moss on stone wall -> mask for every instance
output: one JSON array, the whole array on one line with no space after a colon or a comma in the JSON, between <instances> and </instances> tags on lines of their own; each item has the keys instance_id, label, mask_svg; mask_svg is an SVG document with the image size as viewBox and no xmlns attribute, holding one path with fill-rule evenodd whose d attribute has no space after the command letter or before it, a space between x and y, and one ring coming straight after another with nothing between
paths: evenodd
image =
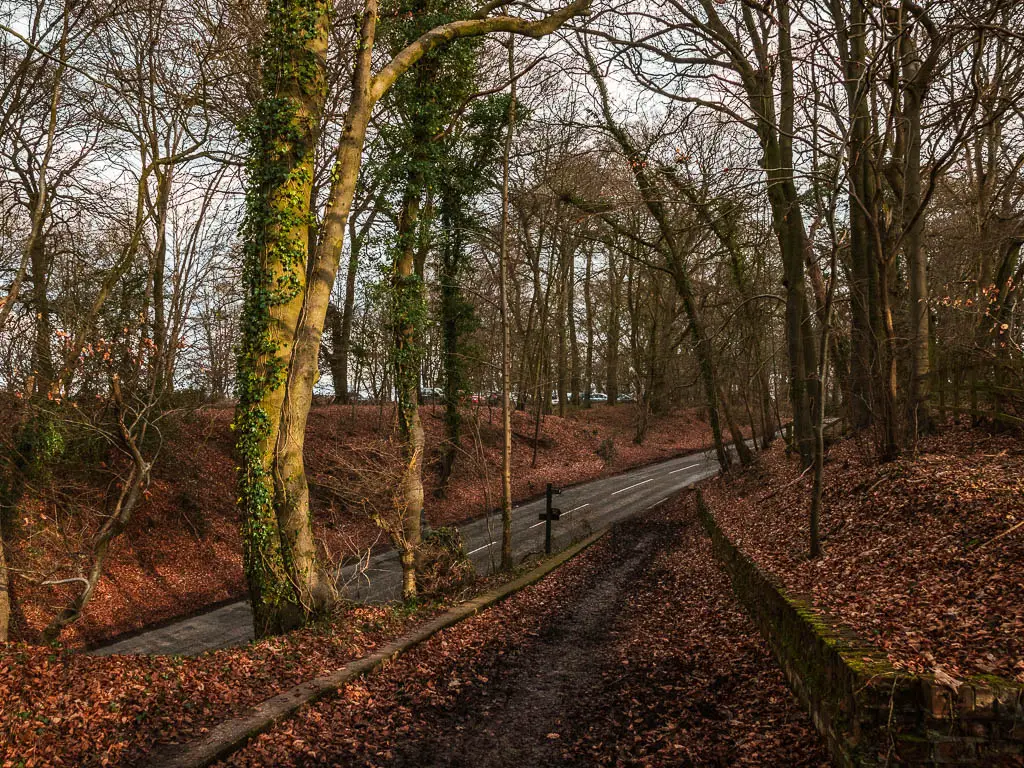
<instances>
[{"instance_id":1,"label":"moss on stone wall","mask_svg":"<svg viewBox=\"0 0 1024 768\"><path fill-rule=\"evenodd\" d=\"M993 676L970 678L956 692L936 683L931 676L913 676L894 668L881 650L870 645L804 600L788 594L774 578L760 570L721 530L699 492L696 500L699 519L712 540L713 550L727 572L735 592L775 654L791 686L806 707L838 766L912 765L1011 766L1024 758L1024 687Z\"/></svg>"}]
</instances>

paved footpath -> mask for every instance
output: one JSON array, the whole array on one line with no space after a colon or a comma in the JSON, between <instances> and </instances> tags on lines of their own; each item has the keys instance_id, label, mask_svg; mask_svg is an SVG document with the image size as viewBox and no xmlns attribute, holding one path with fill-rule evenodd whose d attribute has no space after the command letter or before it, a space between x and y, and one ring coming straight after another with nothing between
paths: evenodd
<instances>
[{"instance_id":1,"label":"paved footpath","mask_svg":"<svg viewBox=\"0 0 1024 768\"><path fill-rule=\"evenodd\" d=\"M653 506L679 490L717 473L719 467L712 450L691 454L567 488L553 503L562 510L562 518L552 524L553 551L558 551L591 533ZM241 600L219 608L97 648L93 652L99 655L126 654L197 655L208 650L242 645L253 639L252 614L248 601ZM396 551L391 550L377 554L363 571L354 566L342 572L345 595L355 601L384 602L400 598L401 568ZM500 515L491 515L460 526L466 551L479 573L490 574L498 568L500 556ZM542 552L544 545L544 523L538 520L546 501L542 498L513 509L513 556L517 562L534 553Z\"/></svg>"}]
</instances>

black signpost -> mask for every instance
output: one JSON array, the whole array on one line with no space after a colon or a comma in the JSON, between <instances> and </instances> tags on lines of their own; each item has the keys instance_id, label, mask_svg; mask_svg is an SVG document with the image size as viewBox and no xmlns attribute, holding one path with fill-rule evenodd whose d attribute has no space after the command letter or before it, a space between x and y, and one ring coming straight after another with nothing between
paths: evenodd
<instances>
[{"instance_id":1,"label":"black signpost","mask_svg":"<svg viewBox=\"0 0 1024 768\"><path fill-rule=\"evenodd\" d=\"M546 487L546 507L545 511L539 515L540 520L545 521L545 553L550 555L552 550L551 547L552 540L551 531L551 524L553 520L558 520L561 515L561 509L552 507L552 496L556 494L560 494L561 490L553 487L549 482Z\"/></svg>"}]
</instances>

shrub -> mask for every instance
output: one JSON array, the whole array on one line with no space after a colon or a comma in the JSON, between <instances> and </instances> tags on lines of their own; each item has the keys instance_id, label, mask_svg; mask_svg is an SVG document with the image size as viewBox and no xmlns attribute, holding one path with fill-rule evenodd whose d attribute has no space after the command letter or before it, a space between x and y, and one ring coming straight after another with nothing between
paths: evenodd
<instances>
[{"instance_id":1,"label":"shrub","mask_svg":"<svg viewBox=\"0 0 1024 768\"><path fill-rule=\"evenodd\" d=\"M421 567L418 576L419 594L424 597L448 595L460 592L470 585L475 580L475 570L471 560L466 556L461 533L456 526L434 528L425 533L420 547Z\"/></svg>"},{"instance_id":2,"label":"shrub","mask_svg":"<svg viewBox=\"0 0 1024 768\"><path fill-rule=\"evenodd\" d=\"M596 451L597 455L608 465L612 464L615 460L617 453L613 438L609 437L601 441Z\"/></svg>"}]
</instances>

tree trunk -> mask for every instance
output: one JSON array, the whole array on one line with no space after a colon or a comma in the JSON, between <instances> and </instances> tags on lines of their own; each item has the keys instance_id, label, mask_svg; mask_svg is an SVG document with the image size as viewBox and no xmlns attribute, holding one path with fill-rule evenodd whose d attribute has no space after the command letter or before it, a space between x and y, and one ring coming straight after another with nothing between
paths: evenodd
<instances>
[{"instance_id":1,"label":"tree trunk","mask_svg":"<svg viewBox=\"0 0 1024 768\"><path fill-rule=\"evenodd\" d=\"M477 18L441 25L400 51L374 75L371 68L378 11L378 0L364 0L353 70L351 95L342 126L320 238L312 264L307 265L311 187L317 134L326 96L325 60L333 5L323 0L274 0L268 7L263 51L262 100L254 127L245 233L246 256L243 273L246 291L238 369L237 452L240 458L239 495L244 518L244 561L258 636L304 622L332 597L317 570L302 452L327 309L339 265L372 108L403 73L428 53L454 40L500 31L543 37L586 9L586 0L578 0L535 22L508 16Z\"/></svg>"},{"instance_id":2,"label":"tree trunk","mask_svg":"<svg viewBox=\"0 0 1024 768\"><path fill-rule=\"evenodd\" d=\"M633 442L638 445L642 445L646 439L649 428L649 422L652 409L652 401L654 386L654 359L657 353L657 340L659 329L659 320L655 292L651 315L651 326L648 339L646 359L646 375L639 403L640 408Z\"/></svg>"},{"instance_id":3,"label":"tree trunk","mask_svg":"<svg viewBox=\"0 0 1024 768\"><path fill-rule=\"evenodd\" d=\"M416 235L418 231L423 180L419 165L415 164L406 188L398 230L392 284L392 320L394 327L394 376L399 426L406 466L402 487L404 544L417 560L422 536L421 523L424 506L422 469L425 440L418 406L421 354L419 345L425 313L422 281L416 270ZM416 597L416 584L414 579L404 581L403 599Z\"/></svg>"},{"instance_id":4,"label":"tree trunk","mask_svg":"<svg viewBox=\"0 0 1024 768\"><path fill-rule=\"evenodd\" d=\"M166 388L170 391L174 387L170 377L173 371L173 360L176 350L171 348L171 339L169 335L165 300L166 294L165 279L167 248L167 220L171 189L171 168L156 170L157 194L154 204L156 220L156 239L152 261L154 322L153 323L153 341L156 346L154 365L155 389L159 394Z\"/></svg>"},{"instance_id":5,"label":"tree trunk","mask_svg":"<svg viewBox=\"0 0 1024 768\"><path fill-rule=\"evenodd\" d=\"M882 258L879 270L881 303L880 307L883 324L884 338L884 347L881 370L881 444L881 457L884 462L895 458L899 452L898 420L896 411L897 395L897 350L896 337L892 314L889 285L890 281L889 271L890 263L887 258Z\"/></svg>"},{"instance_id":6,"label":"tree trunk","mask_svg":"<svg viewBox=\"0 0 1024 768\"><path fill-rule=\"evenodd\" d=\"M868 103L869 90L865 78L867 56L864 6L857 1L850 2L848 15L840 0L832 0L831 7L839 49L843 58L849 122L847 149L849 170L848 201L850 221L850 258L851 345L849 365L849 384L844 388L847 394L846 411L851 427L859 429L869 426L872 420L872 386L878 359L878 342L880 327L877 310L878 284L869 223L868 208L875 205L875 190L871 168L871 147L869 140L871 125Z\"/></svg>"},{"instance_id":7,"label":"tree trunk","mask_svg":"<svg viewBox=\"0 0 1024 768\"><path fill-rule=\"evenodd\" d=\"M34 391L45 398L50 389L54 376L54 366L52 354L52 331L50 309L48 299L49 270L50 262L46 252L46 240L42 229L32 241L30 259L32 287L32 305L35 321L35 334L32 357L32 374L34 378Z\"/></svg>"},{"instance_id":8,"label":"tree trunk","mask_svg":"<svg viewBox=\"0 0 1024 768\"><path fill-rule=\"evenodd\" d=\"M557 379L558 415L563 418L566 414L568 395L569 370L568 323L568 301L567 254L564 245L560 250L559 277L557 315ZM543 395L548 398L548 392L546 388Z\"/></svg>"},{"instance_id":9,"label":"tree trunk","mask_svg":"<svg viewBox=\"0 0 1024 768\"><path fill-rule=\"evenodd\" d=\"M323 604L302 457L305 428L319 350L319 332L312 357L299 358L306 293L310 201L317 136L327 88L324 64L327 52L330 4L323 0L309 4L295 0L284 0L268 9L266 40L263 56L263 98L252 143L247 219L244 231L246 247L244 275L246 298L242 319L243 336L238 365L237 449L242 465L239 474L239 493L243 514L243 557L257 637L282 632L301 624ZM361 151L365 123L346 126L346 139ZM357 114L359 92L364 93L369 71L368 51L364 67L357 66L355 80L364 80L350 113ZM343 174L354 192L357 164L349 164ZM364 18L363 33L372 39L375 11Z\"/></svg>"},{"instance_id":10,"label":"tree trunk","mask_svg":"<svg viewBox=\"0 0 1024 768\"><path fill-rule=\"evenodd\" d=\"M613 249L608 248L609 292L608 325L606 347L606 379L605 390L608 397L609 405L614 405L617 401L619 392L618 387L619 350L620 337L619 275L617 271Z\"/></svg>"},{"instance_id":11,"label":"tree trunk","mask_svg":"<svg viewBox=\"0 0 1024 768\"><path fill-rule=\"evenodd\" d=\"M6 550L6 538L2 516L0 516L0 643L5 642L9 639L10 620L12 609L10 597L10 576L7 563Z\"/></svg>"},{"instance_id":12,"label":"tree trunk","mask_svg":"<svg viewBox=\"0 0 1024 768\"><path fill-rule=\"evenodd\" d=\"M442 227L445 233L441 254L440 289L442 360L444 382L445 428L445 440L441 447L440 466L440 487L443 491L452 473L461 441L461 417L460 408L467 386L461 342L462 331L472 316L472 307L463 296L461 286L464 255L463 230L461 223L462 198L457 194L442 192Z\"/></svg>"},{"instance_id":13,"label":"tree trunk","mask_svg":"<svg viewBox=\"0 0 1024 768\"><path fill-rule=\"evenodd\" d=\"M406 545L400 552L400 561L402 569L402 594L405 599L409 599L416 596L417 590L416 567L416 560L414 552Z\"/></svg>"},{"instance_id":14,"label":"tree trunk","mask_svg":"<svg viewBox=\"0 0 1024 768\"><path fill-rule=\"evenodd\" d=\"M932 427L928 401L930 378L927 262L922 246L924 224L921 171L921 118L925 86L919 79L923 75L918 50L911 31L906 31L901 38L901 52L903 60L904 96L903 108L906 136L906 156L903 169L903 214L905 231L904 250L907 261L909 289L909 311L911 366L908 405L909 412L908 427L915 442L917 435L929 431Z\"/></svg>"},{"instance_id":15,"label":"tree trunk","mask_svg":"<svg viewBox=\"0 0 1024 768\"><path fill-rule=\"evenodd\" d=\"M655 294L653 312L658 315L657 333L652 341L652 350L649 358L650 374L650 406L652 415L662 415L668 410L668 371L671 355L670 349L675 308L675 302L672 298L662 299L660 287ZM654 275L654 282L660 286L661 275Z\"/></svg>"},{"instance_id":16,"label":"tree trunk","mask_svg":"<svg viewBox=\"0 0 1024 768\"><path fill-rule=\"evenodd\" d=\"M508 45L508 63L510 78L510 94L506 134L503 155L502 200L499 263L499 295L501 319L502 351L502 432L503 436L502 461L502 528L501 567L504 572L513 568L511 464L512 441L510 384L511 374L511 341L508 298L508 249L510 162L516 117L516 87L514 45L514 37L510 35Z\"/></svg>"},{"instance_id":17,"label":"tree trunk","mask_svg":"<svg viewBox=\"0 0 1024 768\"><path fill-rule=\"evenodd\" d=\"M786 310L790 363L791 393L795 437L804 466L810 466L813 456L812 408L820 395L815 389L816 354L813 331L806 293L804 262L806 247L806 234L794 177L795 169L793 155L795 96L789 8L789 0L780 0L778 8L778 36L780 71L779 122L775 140L769 139L766 144L765 157L774 227L779 239L785 274L787 306ZM769 92L767 101L774 96Z\"/></svg>"},{"instance_id":18,"label":"tree trunk","mask_svg":"<svg viewBox=\"0 0 1024 768\"><path fill-rule=\"evenodd\" d=\"M350 251L346 277L344 302L341 314L336 344L333 351L337 361L336 368L332 365L332 375L335 387L335 402L346 404L349 402L348 374L355 299L355 289L360 251L360 244L353 236L350 240Z\"/></svg>"},{"instance_id":19,"label":"tree trunk","mask_svg":"<svg viewBox=\"0 0 1024 768\"><path fill-rule=\"evenodd\" d=\"M580 401L580 358L576 324L575 307L575 249L570 249L568 254L567 285L567 319L566 323L569 341L570 369L569 384L572 405L579 407Z\"/></svg>"},{"instance_id":20,"label":"tree trunk","mask_svg":"<svg viewBox=\"0 0 1024 768\"><path fill-rule=\"evenodd\" d=\"M830 346L829 339L831 327L834 295L837 278L837 246L832 253L830 268L830 282L823 299L820 344L818 352L819 365L816 373L819 396L815 404L814 423L814 441L813 480L809 519L810 537L810 558L817 558L821 552L820 522L823 494L824 468L825 391L829 364L828 355Z\"/></svg>"},{"instance_id":21,"label":"tree trunk","mask_svg":"<svg viewBox=\"0 0 1024 768\"><path fill-rule=\"evenodd\" d=\"M326 325L331 341L331 348L330 353L327 357L327 362L330 370L335 393L332 401L336 404L344 404L348 403L347 392L347 373L343 360L343 356L340 351L343 343L343 313L332 303L328 308L326 319Z\"/></svg>"},{"instance_id":22,"label":"tree trunk","mask_svg":"<svg viewBox=\"0 0 1024 768\"><path fill-rule=\"evenodd\" d=\"M724 417L729 430L732 441L741 465L747 466L753 463L753 455L751 449L747 444L742 432L742 428L736 420L732 409L723 394L720 399L722 413Z\"/></svg>"},{"instance_id":23,"label":"tree trunk","mask_svg":"<svg viewBox=\"0 0 1024 768\"><path fill-rule=\"evenodd\" d=\"M589 393L593 390L594 380L593 364L594 360L594 315L591 288L591 283L593 276L593 246L588 246L586 253L586 263L584 287L584 301L586 317L586 332L587 338L584 374L584 389L586 404L589 405ZM609 404L613 404L612 394L608 392Z\"/></svg>"},{"instance_id":24,"label":"tree trunk","mask_svg":"<svg viewBox=\"0 0 1024 768\"><path fill-rule=\"evenodd\" d=\"M762 450L768 450L775 437L776 428L776 424L773 418L772 403L772 397L769 382L769 378L762 369L758 374L758 385L761 397L762 441Z\"/></svg>"}]
</instances>

